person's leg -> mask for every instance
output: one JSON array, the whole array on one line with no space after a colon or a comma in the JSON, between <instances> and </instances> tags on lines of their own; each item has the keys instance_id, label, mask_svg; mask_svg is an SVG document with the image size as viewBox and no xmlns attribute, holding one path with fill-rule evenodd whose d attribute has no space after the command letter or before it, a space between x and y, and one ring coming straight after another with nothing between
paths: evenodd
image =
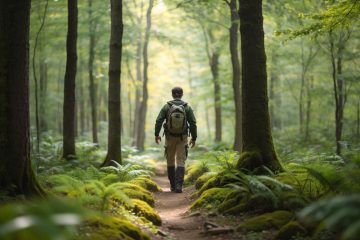
<instances>
[{"instance_id":1,"label":"person's leg","mask_svg":"<svg viewBox=\"0 0 360 240\"><path fill-rule=\"evenodd\" d=\"M176 144L176 139L175 139L171 137L166 137L165 144L165 155L167 162L167 169L168 177L170 184L170 188L172 192L175 191L175 183L176 185L175 178L175 164Z\"/></svg>"},{"instance_id":2,"label":"person's leg","mask_svg":"<svg viewBox=\"0 0 360 240\"><path fill-rule=\"evenodd\" d=\"M184 180L185 168L185 161L187 157L187 146L188 148L187 141L187 136L183 136L183 138L178 140L180 141L178 143L176 146L176 161L177 165L176 172L176 185L175 192L180 193L182 192L182 188Z\"/></svg>"}]
</instances>

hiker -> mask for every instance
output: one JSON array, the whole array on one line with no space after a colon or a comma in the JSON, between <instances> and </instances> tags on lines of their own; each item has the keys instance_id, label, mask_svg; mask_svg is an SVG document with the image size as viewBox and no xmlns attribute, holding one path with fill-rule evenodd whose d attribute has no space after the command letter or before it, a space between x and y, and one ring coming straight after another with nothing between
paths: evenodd
<instances>
[{"instance_id":1,"label":"hiker","mask_svg":"<svg viewBox=\"0 0 360 240\"><path fill-rule=\"evenodd\" d=\"M192 108L185 102L181 99L183 95L183 89L180 87L174 87L172 90L172 95L173 99L165 104L162 108L156 120L155 129L155 141L158 145L162 138L159 136L162 125L165 119L164 127L165 143L165 155L167 162L167 169L171 192L182 193L182 188L184 180L185 166L185 160L187 159L189 144L192 149L195 145L197 136L197 131L196 120ZM191 138L188 145L189 130L190 130ZM176 162L176 170L175 167L175 160Z\"/></svg>"}]
</instances>

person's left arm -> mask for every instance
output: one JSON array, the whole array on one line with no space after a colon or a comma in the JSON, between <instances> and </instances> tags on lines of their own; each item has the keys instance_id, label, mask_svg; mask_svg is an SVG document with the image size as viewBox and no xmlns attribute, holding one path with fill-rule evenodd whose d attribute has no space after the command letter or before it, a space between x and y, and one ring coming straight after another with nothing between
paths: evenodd
<instances>
[{"instance_id":1,"label":"person's left arm","mask_svg":"<svg viewBox=\"0 0 360 240\"><path fill-rule=\"evenodd\" d=\"M189 124L189 128L191 136L190 144L192 148L193 146L194 148L197 137L197 128L196 119L193 111L191 107L189 106L188 105L187 117L187 121Z\"/></svg>"}]
</instances>

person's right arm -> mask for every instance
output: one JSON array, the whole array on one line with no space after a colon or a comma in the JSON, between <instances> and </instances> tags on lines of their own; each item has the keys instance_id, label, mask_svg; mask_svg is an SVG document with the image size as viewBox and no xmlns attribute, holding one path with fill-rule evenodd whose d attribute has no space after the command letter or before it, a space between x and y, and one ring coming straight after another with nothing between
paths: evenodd
<instances>
[{"instance_id":1,"label":"person's right arm","mask_svg":"<svg viewBox=\"0 0 360 240\"><path fill-rule=\"evenodd\" d=\"M158 116L156 120L155 127L155 137L159 137L159 136L161 129L163 123L166 118L167 110L167 105L164 105L160 112L159 112Z\"/></svg>"}]
</instances>

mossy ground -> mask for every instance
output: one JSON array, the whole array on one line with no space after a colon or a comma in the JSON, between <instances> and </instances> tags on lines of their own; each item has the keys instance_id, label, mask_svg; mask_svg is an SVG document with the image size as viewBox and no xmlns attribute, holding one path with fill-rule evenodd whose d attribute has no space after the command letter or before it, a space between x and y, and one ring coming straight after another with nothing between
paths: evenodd
<instances>
[{"instance_id":1,"label":"mossy ground","mask_svg":"<svg viewBox=\"0 0 360 240\"><path fill-rule=\"evenodd\" d=\"M130 208L136 215L141 216L145 218L151 222L155 225L160 226L162 222L160 217L156 211L148 204L145 202L141 200L135 199L133 199L132 202L133 207Z\"/></svg>"},{"instance_id":2,"label":"mossy ground","mask_svg":"<svg viewBox=\"0 0 360 240\"><path fill-rule=\"evenodd\" d=\"M237 230L245 232L256 231L258 231L270 229L279 229L286 224L291 221L295 217L294 213L287 211L276 211L271 213L267 213L247 219L239 225Z\"/></svg>"},{"instance_id":3,"label":"mossy ground","mask_svg":"<svg viewBox=\"0 0 360 240\"><path fill-rule=\"evenodd\" d=\"M107 216L103 217L95 217L89 220L84 224L80 227L80 232L85 234L80 234L79 239L93 239L106 240L111 239L132 240L136 239L143 240L150 240L150 237L145 233L141 231L141 229L134 224L127 220L112 216Z\"/></svg>"}]
</instances>

